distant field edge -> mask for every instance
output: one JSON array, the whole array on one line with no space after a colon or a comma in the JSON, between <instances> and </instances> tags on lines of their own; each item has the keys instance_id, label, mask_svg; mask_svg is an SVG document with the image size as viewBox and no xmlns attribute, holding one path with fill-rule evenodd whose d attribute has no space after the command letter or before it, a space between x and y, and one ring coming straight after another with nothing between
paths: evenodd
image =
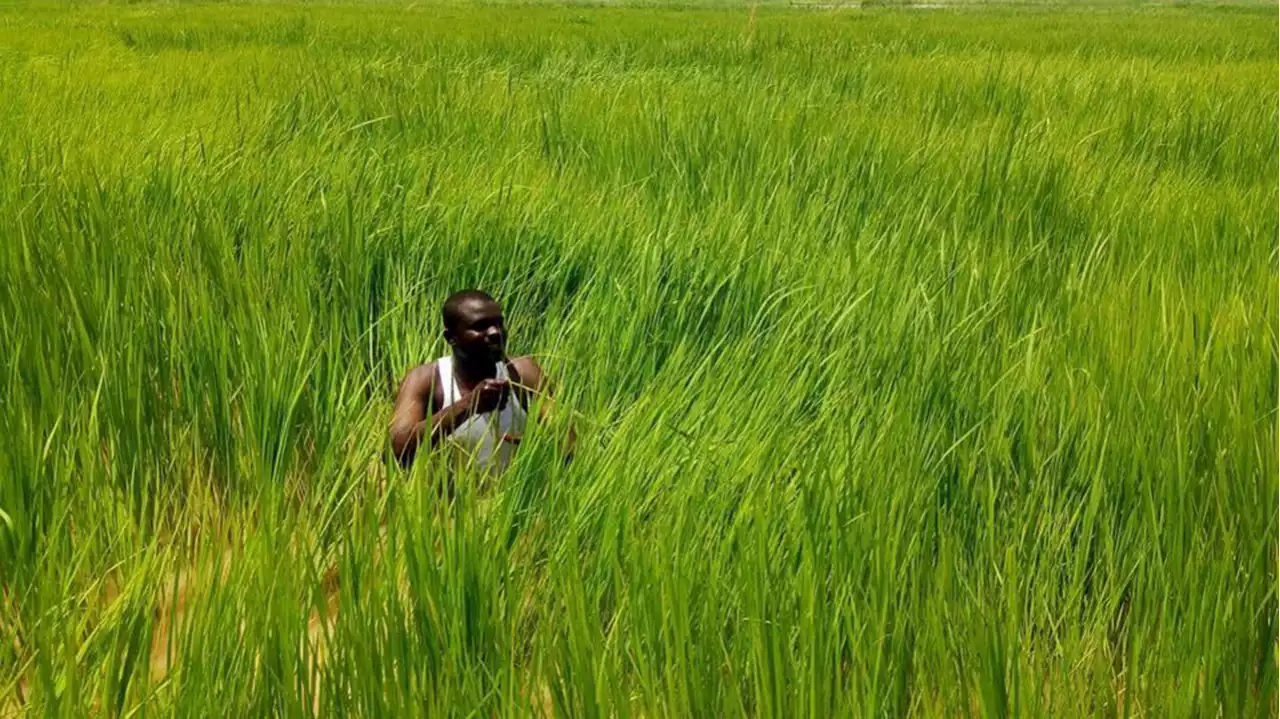
<instances>
[{"instance_id":1,"label":"distant field edge","mask_svg":"<svg viewBox=\"0 0 1280 719\"><path fill-rule=\"evenodd\" d=\"M730 9L758 7L809 10L938 10L979 9L1096 10L1186 8L1280 12L1280 0L0 0L0 9L30 7L134 6L207 6L211 5L244 6L367 5L410 8L433 7L572 7L576 8L619 7L685 9Z\"/></svg>"}]
</instances>

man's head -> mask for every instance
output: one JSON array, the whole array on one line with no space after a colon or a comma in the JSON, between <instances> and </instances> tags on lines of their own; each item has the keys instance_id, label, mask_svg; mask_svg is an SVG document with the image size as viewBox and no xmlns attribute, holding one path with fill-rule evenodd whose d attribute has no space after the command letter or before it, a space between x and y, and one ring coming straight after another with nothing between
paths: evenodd
<instances>
[{"instance_id":1,"label":"man's head","mask_svg":"<svg viewBox=\"0 0 1280 719\"><path fill-rule=\"evenodd\" d=\"M479 290L465 290L450 295L443 305L442 314L444 329L444 337L460 360L475 362L488 361L499 362L505 357L505 330L501 308L491 296Z\"/></svg>"}]
</instances>

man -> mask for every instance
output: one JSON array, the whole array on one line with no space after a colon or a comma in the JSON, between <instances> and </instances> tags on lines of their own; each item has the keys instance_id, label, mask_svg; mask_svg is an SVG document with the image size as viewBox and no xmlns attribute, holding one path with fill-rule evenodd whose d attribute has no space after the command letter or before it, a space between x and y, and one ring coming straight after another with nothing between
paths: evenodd
<instances>
[{"instance_id":1,"label":"man","mask_svg":"<svg viewBox=\"0 0 1280 719\"><path fill-rule=\"evenodd\" d=\"M476 289L453 293L444 303L442 314L445 338L452 354L412 369L401 384L391 425L391 440L394 454L403 466L408 466L423 443L430 449L447 442L461 450L487 472L498 473L508 466L524 431L530 402L535 395L545 394L543 371L532 357L506 358L506 336L501 308L491 296Z\"/></svg>"}]
</instances>

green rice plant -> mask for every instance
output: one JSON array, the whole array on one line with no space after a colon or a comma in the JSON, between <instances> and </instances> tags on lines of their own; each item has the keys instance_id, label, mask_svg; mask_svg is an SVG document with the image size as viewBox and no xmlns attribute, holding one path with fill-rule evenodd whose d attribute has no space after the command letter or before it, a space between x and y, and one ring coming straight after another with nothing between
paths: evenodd
<instances>
[{"instance_id":1,"label":"green rice plant","mask_svg":"<svg viewBox=\"0 0 1280 719\"><path fill-rule=\"evenodd\" d=\"M23 4L0 9L0 614L0 714L612 716L1277 716L1277 22L1273 6L1025 6L833 9L415 4L139 4ZM387 428L393 391L406 369L444 354L437 311L448 292L475 285L503 300L516 352L536 354L555 383L555 414L527 436L510 471L493 482L426 455L404 472L388 456ZM571 463L559 456L569 426L578 437Z\"/></svg>"}]
</instances>

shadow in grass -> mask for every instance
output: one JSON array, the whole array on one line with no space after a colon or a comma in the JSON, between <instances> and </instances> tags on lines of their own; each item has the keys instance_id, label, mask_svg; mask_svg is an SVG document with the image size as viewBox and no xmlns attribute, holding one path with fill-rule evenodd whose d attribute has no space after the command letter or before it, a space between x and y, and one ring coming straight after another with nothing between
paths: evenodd
<instances>
[{"instance_id":1,"label":"shadow in grass","mask_svg":"<svg viewBox=\"0 0 1280 719\"><path fill-rule=\"evenodd\" d=\"M117 25L113 32L122 44L141 53L150 54L171 50L192 51L203 51L250 45L284 47L304 44L311 36L311 28L306 18L297 17L255 26L234 25L222 26L195 26L173 27L137 24L130 26Z\"/></svg>"}]
</instances>

